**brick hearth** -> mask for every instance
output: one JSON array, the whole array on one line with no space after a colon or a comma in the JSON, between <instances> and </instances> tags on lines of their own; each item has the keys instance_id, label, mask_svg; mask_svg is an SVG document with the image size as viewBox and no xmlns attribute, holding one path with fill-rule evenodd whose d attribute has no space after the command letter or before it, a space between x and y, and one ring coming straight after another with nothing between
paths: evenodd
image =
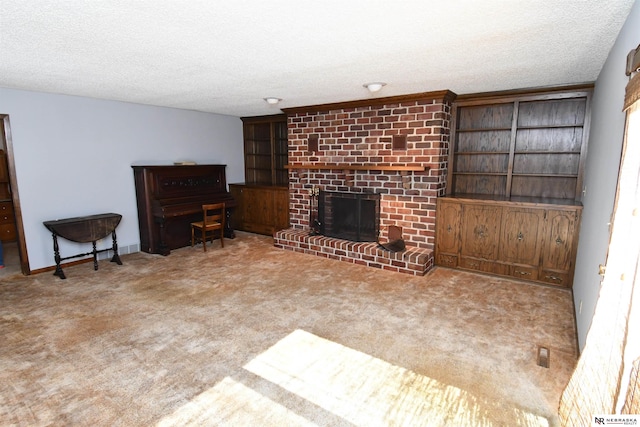
<instances>
[{"instance_id":1,"label":"brick hearth","mask_svg":"<svg viewBox=\"0 0 640 427\"><path fill-rule=\"evenodd\" d=\"M433 250L410 247L401 252L392 252L379 248L378 243L364 242L354 242L322 236L310 236L308 231L297 229L288 229L276 233L275 240L275 246L285 249L352 263L388 270L416 275L423 275L433 267Z\"/></svg>"},{"instance_id":2,"label":"brick hearth","mask_svg":"<svg viewBox=\"0 0 640 427\"><path fill-rule=\"evenodd\" d=\"M291 228L275 233L275 245L282 248L375 267L419 275L425 274L433 265L436 199L445 192L449 144L451 104L456 95L448 91L442 91L399 97L382 98L346 103L284 109L288 117L290 218ZM392 225L401 226L407 250L399 253L384 251L375 243L352 242L320 236L310 236L311 192L317 190L380 194L380 242L388 241L388 227Z\"/></svg>"}]
</instances>

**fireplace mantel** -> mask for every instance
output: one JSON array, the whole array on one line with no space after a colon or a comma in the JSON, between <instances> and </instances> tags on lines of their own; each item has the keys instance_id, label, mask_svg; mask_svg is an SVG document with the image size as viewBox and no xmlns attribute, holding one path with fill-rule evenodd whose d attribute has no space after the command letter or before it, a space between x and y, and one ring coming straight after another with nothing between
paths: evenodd
<instances>
[{"instance_id":1,"label":"fireplace mantel","mask_svg":"<svg viewBox=\"0 0 640 427\"><path fill-rule=\"evenodd\" d=\"M342 171L347 175L345 179L345 184L350 187L354 185L355 176L357 171L368 171L399 172L402 177L402 187L406 189L411 189L411 174L414 172L426 172L430 170L429 166L409 165L363 165L341 164L308 163L302 164L293 164L285 165L285 169L294 170L298 173L301 171L310 170L308 171L319 170Z\"/></svg>"}]
</instances>

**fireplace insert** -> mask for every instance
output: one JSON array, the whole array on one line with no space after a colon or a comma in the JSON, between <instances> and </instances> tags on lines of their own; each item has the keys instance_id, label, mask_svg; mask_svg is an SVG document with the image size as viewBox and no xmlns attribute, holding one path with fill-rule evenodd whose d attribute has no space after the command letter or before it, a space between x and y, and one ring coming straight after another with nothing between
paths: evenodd
<instances>
[{"instance_id":1,"label":"fireplace insert","mask_svg":"<svg viewBox=\"0 0 640 427\"><path fill-rule=\"evenodd\" d=\"M380 195L368 193L353 193L320 191L318 198L318 218L320 234L325 236L360 242L378 242L380 210Z\"/></svg>"}]
</instances>

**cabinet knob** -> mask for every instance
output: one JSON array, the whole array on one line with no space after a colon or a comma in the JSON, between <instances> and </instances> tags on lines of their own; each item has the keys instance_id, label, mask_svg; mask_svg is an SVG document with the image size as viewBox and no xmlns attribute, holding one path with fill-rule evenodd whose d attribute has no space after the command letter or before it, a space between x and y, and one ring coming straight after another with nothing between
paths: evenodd
<instances>
[{"instance_id":1,"label":"cabinet knob","mask_svg":"<svg viewBox=\"0 0 640 427\"><path fill-rule=\"evenodd\" d=\"M485 236L485 229L483 226L479 226L474 229L474 233L478 236L482 238L486 237Z\"/></svg>"},{"instance_id":2,"label":"cabinet knob","mask_svg":"<svg viewBox=\"0 0 640 427\"><path fill-rule=\"evenodd\" d=\"M559 236L555 241L556 244L559 245L563 244L564 242Z\"/></svg>"},{"instance_id":3,"label":"cabinet knob","mask_svg":"<svg viewBox=\"0 0 640 427\"><path fill-rule=\"evenodd\" d=\"M548 275L544 278L553 281L562 282L562 278L556 276L550 275Z\"/></svg>"},{"instance_id":4,"label":"cabinet knob","mask_svg":"<svg viewBox=\"0 0 640 427\"><path fill-rule=\"evenodd\" d=\"M524 237L522 233L523 232L519 232L517 236L517 238L519 241L523 240L523 236Z\"/></svg>"},{"instance_id":5,"label":"cabinet knob","mask_svg":"<svg viewBox=\"0 0 640 427\"><path fill-rule=\"evenodd\" d=\"M448 225L447 229L447 233L448 231L449 233L453 230L452 229L451 225Z\"/></svg>"}]
</instances>

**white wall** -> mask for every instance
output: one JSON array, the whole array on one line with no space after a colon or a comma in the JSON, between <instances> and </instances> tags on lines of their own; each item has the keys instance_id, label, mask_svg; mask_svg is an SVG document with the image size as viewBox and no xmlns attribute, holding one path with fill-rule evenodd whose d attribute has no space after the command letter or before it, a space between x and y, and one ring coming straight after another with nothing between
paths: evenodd
<instances>
[{"instance_id":1,"label":"white wall","mask_svg":"<svg viewBox=\"0 0 640 427\"><path fill-rule=\"evenodd\" d=\"M640 2L635 2L625 23L596 82L592 108L592 118L585 176L586 193L583 201L584 207L573 289L580 350L584 347L586 337L594 312L600 288L601 277L598 273L598 264L605 264L609 237L609 223L613 211L626 115L622 112L625 87L628 81L625 71L626 58L628 53L640 44Z\"/></svg>"},{"instance_id":2,"label":"white wall","mask_svg":"<svg viewBox=\"0 0 640 427\"><path fill-rule=\"evenodd\" d=\"M242 122L236 117L86 98L4 89L0 87L0 113L9 115L18 187L24 225L24 231L31 271L54 265L51 233L41 224L47 220L109 212L121 213L124 217L117 229L118 245L125 250L140 243L132 164L170 164L178 160L192 160L201 163L227 164L227 183L244 181ZM61 256L68 256L91 250L91 245L81 245L60 239ZM110 238L99 242L99 249L111 247Z\"/></svg>"}]
</instances>

